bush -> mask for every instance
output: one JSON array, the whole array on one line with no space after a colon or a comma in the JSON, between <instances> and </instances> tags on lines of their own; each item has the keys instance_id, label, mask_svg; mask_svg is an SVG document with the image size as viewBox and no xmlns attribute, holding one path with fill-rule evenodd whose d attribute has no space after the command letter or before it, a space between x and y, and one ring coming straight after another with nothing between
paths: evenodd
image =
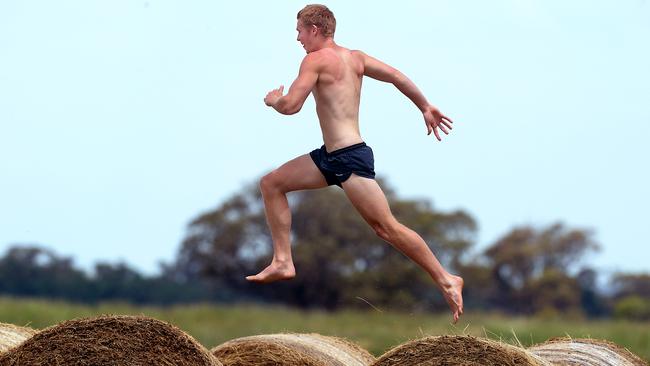
<instances>
[{"instance_id":1,"label":"bush","mask_svg":"<svg viewBox=\"0 0 650 366\"><path fill-rule=\"evenodd\" d=\"M614 314L616 318L620 318L632 320L650 320L650 300L642 298L638 296L628 296L616 302L614 309Z\"/></svg>"}]
</instances>

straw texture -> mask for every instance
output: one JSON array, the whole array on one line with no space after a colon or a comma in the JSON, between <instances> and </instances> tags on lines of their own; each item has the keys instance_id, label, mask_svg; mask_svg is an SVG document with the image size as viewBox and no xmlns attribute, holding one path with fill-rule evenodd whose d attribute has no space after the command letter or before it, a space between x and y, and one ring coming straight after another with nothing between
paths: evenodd
<instances>
[{"instance_id":1,"label":"straw texture","mask_svg":"<svg viewBox=\"0 0 650 366\"><path fill-rule=\"evenodd\" d=\"M649 364L628 350L613 343L602 340L585 339L555 338L544 343L530 347L529 351L549 361L555 365L598 366L646 366Z\"/></svg>"},{"instance_id":2,"label":"straw texture","mask_svg":"<svg viewBox=\"0 0 650 366\"><path fill-rule=\"evenodd\" d=\"M365 350L353 343L340 338L324 336L316 334L271 334L267 335L260 335L235 339L224 343L212 349L212 353L226 366L247 366L251 365L262 366L367 366L374 362L375 358Z\"/></svg>"},{"instance_id":3,"label":"straw texture","mask_svg":"<svg viewBox=\"0 0 650 366\"><path fill-rule=\"evenodd\" d=\"M0 355L0 366L17 365L24 366L49 365L84 366L96 365L163 366L222 366L208 351L191 337L176 327L155 319L139 316L101 316L96 318L78 319L67 321L38 332L19 346Z\"/></svg>"},{"instance_id":4,"label":"straw texture","mask_svg":"<svg viewBox=\"0 0 650 366\"><path fill-rule=\"evenodd\" d=\"M5 352L19 345L24 341L34 335L36 331L30 328L24 327L20 327L12 324L0 323L0 353Z\"/></svg>"},{"instance_id":5,"label":"straw texture","mask_svg":"<svg viewBox=\"0 0 650 366\"><path fill-rule=\"evenodd\" d=\"M380 357L372 366L495 366L551 366L548 362L522 348L499 342L470 336L437 336L424 338L405 343L390 350Z\"/></svg>"}]
</instances>

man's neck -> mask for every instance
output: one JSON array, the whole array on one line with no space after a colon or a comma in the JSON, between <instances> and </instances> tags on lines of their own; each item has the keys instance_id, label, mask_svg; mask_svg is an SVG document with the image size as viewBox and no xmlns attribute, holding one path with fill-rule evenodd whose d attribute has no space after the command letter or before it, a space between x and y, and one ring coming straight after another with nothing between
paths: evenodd
<instances>
[{"instance_id":1,"label":"man's neck","mask_svg":"<svg viewBox=\"0 0 650 366\"><path fill-rule=\"evenodd\" d=\"M333 39L334 38L329 37L327 38L325 38L322 42L317 48L317 50L320 50L326 48L334 48L337 46Z\"/></svg>"}]
</instances>

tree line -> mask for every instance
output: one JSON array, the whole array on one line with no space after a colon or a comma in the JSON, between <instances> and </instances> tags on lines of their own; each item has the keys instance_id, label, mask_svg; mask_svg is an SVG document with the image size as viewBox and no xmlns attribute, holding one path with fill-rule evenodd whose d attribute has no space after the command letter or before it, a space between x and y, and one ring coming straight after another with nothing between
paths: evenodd
<instances>
[{"instance_id":1,"label":"tree line","mask_svg":"<svg viewBox=\"0 0 650 366\"><path fill-rule=\"evenodd\" d=\"M251 185L234 194L216 208L195 217L188 226L186 235L173 262L162 264L158 275L146 276L124 263L97 263L90 274L75 266L73 259L36 245L14 245L0 259L0 295L58 298L89 303L110 300L123 300L141 304L169 304L205 301L226 303L249 302L268 302L300 307L334 310L342 308L376 308L394 311L446 311L446 304L425 272L388 244L379 239L351 205L341 190L335 188L291 193L289 199L293 214L292 229L292 248L297 277L290 281L261 285L248 283L243 277L256 273L271 261L272 243L266 224L261 196L256 185ZM474 250L477 222L465 211L441 212L430 201L399 198L386 182L379 179L397 219L420 234L445 266L465 279L465 306L467 310L477 309L529 315L566 313L590 317L615 316L636 319L650 319L650 274L620 273L613 276L604 289L598 286L599 273L586 262L586 256L598 250L599 246L590 230L569 227L559 222L542 227L522 226L514 228L481 251Z\"/></svg>"}]
</instances>

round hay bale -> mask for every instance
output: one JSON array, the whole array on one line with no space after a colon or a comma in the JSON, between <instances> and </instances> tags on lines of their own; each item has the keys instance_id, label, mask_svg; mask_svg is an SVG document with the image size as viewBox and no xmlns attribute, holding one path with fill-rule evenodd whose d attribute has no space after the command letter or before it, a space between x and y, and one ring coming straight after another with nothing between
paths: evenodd
<instances>
[{"instance_id":1,"label":"round hay bale","mask_svg":"<svg viewBox=\"0 0 650 366\"><path fill-rule=\"evenodd\" d=\"M495 341L468 336L436 336L434 337L427 337L405 343L390 350L380 357L373 366L435 366L439 365L452 366L493 366L550 366L551 364L522 348Z\"/></svg>"},{"instance_id":2,"label":"round hay bale","mask_svg":"<svg viewBox=\"0 0 650 366\"><path fill-rule=\"evenodd\" d=\"M17 346L27 339L36 334L36 331L30 328L17 326L12 324L0 323L0 353L6 352L8 350Z\"/></svg>"},{"instance_id":3,"label":"round hay bale","mask_svg":"<svg viewBox=\"0 0 650 366\"><path fill-rule=\"evenodd\" d=\"M602 340L586 339L554 338L544 343L533 346L529 348L530 352L556 365L597 366L646 366L649 364L628 350L611 342Z\"/></svg>"},{"instance_id":4,"label":"round hay bale","mask_svg":"<svg viewBox=\"0 0 650 366\"><path fill-rule=\"evenodd\" d=\"M344 339L316 334L270 334L245 337L231 340L213 348L211 352L226 366L247 366L252 365L263 366L368 366L376 360L371 354L357 345Z\"/></svg>"},{"instance_id":5,"label":"round hay bale","mask_svg":"<svg viewBox=\"0 0 650 366\"><path fill-rule=\"evenodd\" d=\"M141 316L105 316L101 317L70 320L40 331L19 346L0 355L0 366L17 365L25 366L48 365L84 366L89 365L118 365L141 366L149 365L182 366L222 366L208 351L190 336L174 326L158 320Z\"/></svg>"}]
</instances>

